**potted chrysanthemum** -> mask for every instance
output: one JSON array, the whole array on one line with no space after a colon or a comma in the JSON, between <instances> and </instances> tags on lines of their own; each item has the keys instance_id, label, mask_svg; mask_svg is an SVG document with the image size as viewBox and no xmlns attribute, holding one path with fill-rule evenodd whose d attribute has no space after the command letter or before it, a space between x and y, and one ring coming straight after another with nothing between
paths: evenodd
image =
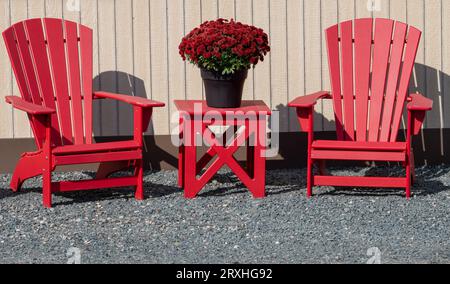
<instances>
[{"instance_id":1,"label":"potted chrysanthemum","mask_svg":"<svg viewBox=\"0 0 450 284\"><path fill-rule=\"evenodd\" d=\"M218 108L236 108L241 106L243 88L249 69L257 65L259 61L263 61L265 56L270 50L268 35L262 29L231 20L220 19L213 21L208 21L191 31L188 35L184 37L179 47L180 54L184 60L187 60L201 69L201 75L203 79L205 88L205 94L208 106Z\"/></svg>"}]
</instances>

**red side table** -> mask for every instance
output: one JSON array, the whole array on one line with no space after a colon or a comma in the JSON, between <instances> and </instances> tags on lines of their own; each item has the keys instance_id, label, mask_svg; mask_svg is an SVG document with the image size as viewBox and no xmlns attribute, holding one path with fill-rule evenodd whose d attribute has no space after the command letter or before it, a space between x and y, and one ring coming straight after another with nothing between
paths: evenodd
<instances>
[{"instance_id":1,"label":"red side table","mask_svg":"<svg viewBox=\"0 0 450 284\"><path fill-rule=\"evenodd\" d=\"M233 109L218 109L208 107L204 101L176 100L175 104L180 114L179 124L181 144L179 148L179 186L184 189L186 198L195 198L206 185L223 166L228 166L250 191L255 198L265 198L265 180L266 160L264 156L267 142L267 118L272 114L270 109L263 101L243 101L241 108ZM237 162L234 155L240 147L246 147L247 153L247 166L243 167ZM228 128L222 136L218 136L211 130L212 126ZM197 153L197 148L205 145L210 149L198 160Z\"/></svg>"}]
</instances>

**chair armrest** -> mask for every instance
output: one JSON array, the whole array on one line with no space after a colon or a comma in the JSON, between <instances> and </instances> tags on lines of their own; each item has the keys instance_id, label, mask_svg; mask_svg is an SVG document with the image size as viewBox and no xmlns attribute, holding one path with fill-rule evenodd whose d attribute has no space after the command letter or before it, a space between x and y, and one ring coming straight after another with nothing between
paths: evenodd
<instances>
[{"instance_id":1,"label":"chair armrest","mask_svg":"<svg viewBox=\"0 0 450 284\"><path fill-rule=\"evenodd\" d=\"M316 93L300 97L297 98L288 104L289 107L304 108L310 108L316 105L319 100L331 98L331 96L329 92L325 91L321 91Z\"/></svg>"},{"instance_id":2,"label":"chair armrest","mask_svg":"<svg viewBox=\"0 0 450 284\"><path fill-rule=\"evenodd\" d=\"M297 114L300 125L302 130L311 134L312 134L313 130L313 123L314 117L313 113L314 111L314 107L319 100L331 98L330 92L325 91L321 91L316 93L300 97L297 98L288 104L289 107L297 108Z\"/></svg>"},{"instance_id":3,"label":"chair armrest","mask_svg":"<svg viewBox=\"0 0 450 284\"><path fill-rule=\"evenodd\" d=\"M433 106L433 102L432 100L427 98L420 94L411 94L409 98L410 98L410 102L408 103L407 108L410 111L428 111L432 110Z\"/></svg>"},{"instance_id":4,"label":"chair armrest","mask_svg":"<svg viewBox=\"0 0 450 284\"><path fill-rule=\"evenodd\" d=\"M409 102L407 106L409 119L411 123L410 128L411 135L419 135L426 117L426 112L432 110L433 106L433 101L427 98L420 94L411 94L408 100Z\"/></svg>"},{"instance_id":5,"label":"chair armrest","mask_svg":"<svg viewBox=\"0 0 450 284\"><path fill-rule=\"evenodd\" d=\"M94 96L95 98L106 99L111 99L127 103L136 106L144 108L155 107L163 107L166 105L163 103L139 97L117 94L106 92L94 92Z\"/></svg>"},{"instance_id":6,"label":"chair armrest","mask_svg":"<svg viewBox=\"0 0 450 284\"><path fill-rule=\"evenodd\" d=\"M34 104L26 101L19 97L15 96L7 96L6 98L5 96L5 101L9 104L10 104L15 108L23 111L31 115L47 115L56 113L56 110L43 106Z\"/></svg>"}]
</instances>

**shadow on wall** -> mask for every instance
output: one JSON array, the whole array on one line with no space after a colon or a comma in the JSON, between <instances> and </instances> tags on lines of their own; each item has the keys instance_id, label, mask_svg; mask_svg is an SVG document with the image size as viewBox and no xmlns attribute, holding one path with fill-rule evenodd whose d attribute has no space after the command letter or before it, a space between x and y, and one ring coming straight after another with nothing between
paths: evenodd
<instances>
[{"instance_id":1,"label":"shadow on wall","mask_svg":"<svg viewBox=\"0 0 450 284\"><path fill-rule=\"evenodd\" d=\"M450 122L450 76L436 69L420 64L416 64L410 86L410 93L419 92L434 100L434 110L428 114L424 130L421 135L415 137L413 142L417 165L449 163L450 157L450 130L445 128ZM94 134L99 142L108 140L127 139L132 135L133 123L132 108L128 105L119 102L102 100L94 102ZM170 143L170 136L153 136L153 125L151 124L145 138L146 150L145 156L147 169L159 170L164 167L177 168L177 148ZM306 163L306 146L307 137L305 133L280 133L280 157L269 162L267 168L282 168L303 167ZM119 93L131 96L149 97L143 80L122 72L111 71L102 73L94 79L94 90L98 90ZM295 116L293 109L289 109L284 105L280 105L275 108L288 116L282 114L280 124L299 123L291 119ZM336 139L335 131L327 132L316 132L316 139ZM334 125L334 121L328 119L319 114L315 114L315 120L323 119L323 125ZM405 131L399 131L399 141L404 140Z\"/></svg>"},{"instance_id":2,"label":"shadow on wall","mask_svg":"<svg viewBox=\"0 0 450 284\"><path fill-rule=\"evenodd\" d=\"M101 142L122 140L126 140L131 138L133 134L133 110L131 106L124 103L111 100L97 100L94 102L93 125L93 130L96 142ZM132 75L123 72L115 71L110 71L102 73L93 79L94 91L102 91L122 94L130 96L137 96L145 98L149 98L146 90L144 81ZM154 129L153 122L150 122L148 130L145 134L144 139L145 148L144 159L146 162L146 169L157 170L161 170L161 163L166 163L172 167L177 167L177 158L173 155L160 148L154 135ZM169 138L164 140L171 142Z\"/></svg>"},{"instance_id":3,"label":"shadow on wall","mask_svg":"<svg viewBox=\"0 0 450 284\"><path fill-rule=\"evenodd\" d=\"M421 142L416 140L414 145L417 152L423 155L425 160L433 164L449 163L450 161L450 98L450 75L431 67L421 64L416 64L414 70L413 78L410 84L410 93L420 93L434 101L434 109L428 113L425 123L425 129L420 137Z\"/></svg>"},{"instance_id":4,"label":"shadow on wall","mask_svg":"<svg viewBox=\"0 0 450 284\"><path fill-rule=\"evenodd\" d=\"M428 113L425 124L425 128L420 135L414 137L413 144L415 155L417 165L436 164L450 163L450 128L446 128L450 123L450 76L439 70L420 64L415 64L414 73L411 80L409 93L413 93L417 92L421 93L434 101L434 107L432 111ZM306 166L307 134L303 132L301 133L281 133L280 138L280 155L282 158L275 167L290 167L296 164L300 167ZM314 133L316 139L333 140L337 139L335 131L322 132L318 131ZM319 113L315 113L314 120L323 120L323 124L334 127L335 123L334 120L330 120ZM286 110L286 105L279 105L275 108L282 113L290 112L288 119L296 116L294 109ZM399 132L399 141L404 141L406 133L402 128ZM280 124L287 124L286 118L281 116ZM406 107L402 125L406 126ZM299 123L295 119L294 123Z\"/></svg>"}]
</instances>

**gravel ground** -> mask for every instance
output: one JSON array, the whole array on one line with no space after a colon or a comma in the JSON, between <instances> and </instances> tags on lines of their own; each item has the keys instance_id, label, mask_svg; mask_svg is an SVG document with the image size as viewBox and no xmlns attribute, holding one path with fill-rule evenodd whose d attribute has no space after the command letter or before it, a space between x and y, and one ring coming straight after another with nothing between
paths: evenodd
<instances>
[{"instance_id":1,"label":"gravel ground","mask_svg":"<svg viewBox=\"0 0 450 284\"><path fill-rule=\"evenodd\" d=\"M418 182L414 190L416 195L408 202L401 191L381 189L377 190L321 188L316 190L317 195L309 201L305 196L305 170L273 171L268 172L268 197L263 200L254 200L243 186L229 172L221 172L196 200L185 200L182 193L176 186L176 172L147 173L145 178L147 199L143 202L136 202L129 190L107 190L73 193L54 196L54 208L49 210L42 207L40 190L41 179L29 180L20 194L13 194L8 189L10 176L0 176L0 263L67 263L67 251L73 246L81 251L81 263L309 263L366 263L369 259L368 250L374 247L380 250L382 263L450 263L450 167L427 167L418 169ZM402 173L400 169L373 168L364 170L356 168L346 171L335 169L336 174L397 175ZM82 179L91 177L91 173L56 174L55 179L65 178Z\"/></svg>"}]
</instances>

